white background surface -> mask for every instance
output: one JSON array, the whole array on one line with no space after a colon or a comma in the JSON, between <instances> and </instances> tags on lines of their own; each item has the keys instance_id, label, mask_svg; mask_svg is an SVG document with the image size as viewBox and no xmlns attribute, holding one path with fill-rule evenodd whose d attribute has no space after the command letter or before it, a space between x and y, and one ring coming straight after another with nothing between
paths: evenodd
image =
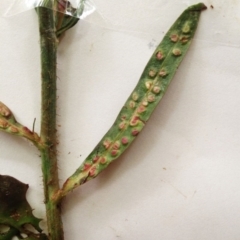
<instances>
[{"instance_id":1,"label":"white background surface","mask_svg":"<svg viewBox=\"0 0 240 240\"><path fill-rule=\"evenodd\" d=\"M67 197L63 205L63 218L66 240L112 240L116 239L129 240L236 240L240 239L240 147L240 28L240 2L236 0L205 0L208 10L202 13L198 29L191 48L178 71L166 94L143 131L125 154L94 180L86 184ZM198 1L162 0L107 1L95 0L99 21L86 19L70 30L63 40L59 48L58 63L58 115L59 155L59 166L61 183L76 169L102 137L114 121L121 107L137 82L147 61L167 30L184 9ZM19 121L31 128L34 118L37 117L36 128L39 132L40 114L40 81L39 42L37 18L33 10L8 18L0 18L0 100L10 107ZM27 196L37 217L44 218L43 191L39 157L37 150L26 141L0 132L0 174L11 175L31 186ZM1 1L0 14L4 12L11 1Z\"/></svg>"}]
</instances>

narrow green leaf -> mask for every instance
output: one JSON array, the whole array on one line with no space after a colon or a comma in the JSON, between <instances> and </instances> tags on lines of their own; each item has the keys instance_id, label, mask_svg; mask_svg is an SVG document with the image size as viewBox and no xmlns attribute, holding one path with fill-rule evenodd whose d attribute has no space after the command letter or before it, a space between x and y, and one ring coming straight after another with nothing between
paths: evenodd
<instances>
[{"instance_id":1,"label":"narrow green leaf","mask_svg":"<svg viewBox=\"0 0 240 240\"><path fill-rule=\"evenodd\" d=\"M144 127L150 116L165 93L178 68L189 48L198 24L201 11L207 8L202 2L186 9L176 21L167 33L153 54L144 70L140 79L137 85L123 107L113 125L99 143L82 164L71 177L67 179L60 194L60 198L78 186L95 177L107 167L112 162L120 156L129 146Z\"/></svg>"}]
</instances>

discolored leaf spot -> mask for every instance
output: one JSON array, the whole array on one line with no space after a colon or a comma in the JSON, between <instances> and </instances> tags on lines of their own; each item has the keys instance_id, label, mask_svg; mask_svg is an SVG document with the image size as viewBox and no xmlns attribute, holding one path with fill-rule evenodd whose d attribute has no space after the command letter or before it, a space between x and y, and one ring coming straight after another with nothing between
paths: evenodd
<instances>
[{"instance_id":1,"label":"discolored leaf spot","mask_svg":"<svg viewBox=\"0 0 240 240\"><path fill-rule=\"evenodd\" d=\"M41 233L42 231L39 225L40 219L36 218L32 213L32 209L26 199L26 193L29 185L23 183L12 177L8 176L0 175L0 226L2 226L0 229L0 240L11 240L14 236L21 237L21 234L26 234L27 238L23 239L35 240L34 239L46 240L48 239L46 235ZM27 224L33 227L38 233L34 233L25 228Z\"/></svg>"}]
</instances>

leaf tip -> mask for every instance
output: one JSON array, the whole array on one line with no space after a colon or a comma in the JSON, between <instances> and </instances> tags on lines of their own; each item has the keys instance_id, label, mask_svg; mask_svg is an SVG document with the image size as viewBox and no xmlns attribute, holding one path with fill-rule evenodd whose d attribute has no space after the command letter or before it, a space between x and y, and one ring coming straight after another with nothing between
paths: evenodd
<instances>
[{"instance_id":1,"label":"leaf tip","mask_svg":"<svg viewBox=\"0 0 240 240\"><path fill-rule=\"evenodd\" d=\"M193 5L188 8L187 11L202 11L207 9L207 6L203 3L200 3Z\"/></svg>"}]
</instances>

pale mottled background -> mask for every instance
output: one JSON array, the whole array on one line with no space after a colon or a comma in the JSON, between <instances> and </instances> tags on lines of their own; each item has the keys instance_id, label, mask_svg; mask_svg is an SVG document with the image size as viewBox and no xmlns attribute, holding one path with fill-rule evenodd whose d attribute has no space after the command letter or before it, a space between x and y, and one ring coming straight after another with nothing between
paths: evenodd
<instances>
[{"instance_id":1,"label":"pale mottled background","mask_svg":"<svg viewBox=\"0 0 240 240\"><path fill-rule=\"evenodd\" d=\"M142 133L125 154L96 179L78 189L65 200L63 210L66 240L121 240L240 240L240 234L240 109L240 2L236 0L205 0L208 10L202 13L199 27L190 50L178 71L168 91ZM118 112L135 85L147 61L167 30L184 9L197 1L193 0L131 0L111 1L95 0L97 12L70 30L59 47L58 70L58 94L59 154L59 166L61 182L65 180L82 162L112 124ZM37 117L36 130L39 130L40 115L39 44L38 28L36 14L33 10L8 18L0 17L0 100L10 107L19 121L31 128L34 118ZM0 174L11 175L30 185L28 198L37 216L44 218L44 210L39 153L29 143L1 132L0 137ZM13 0L1 1L0 14L2 15Z\"/></svg>"}]
</instances>

